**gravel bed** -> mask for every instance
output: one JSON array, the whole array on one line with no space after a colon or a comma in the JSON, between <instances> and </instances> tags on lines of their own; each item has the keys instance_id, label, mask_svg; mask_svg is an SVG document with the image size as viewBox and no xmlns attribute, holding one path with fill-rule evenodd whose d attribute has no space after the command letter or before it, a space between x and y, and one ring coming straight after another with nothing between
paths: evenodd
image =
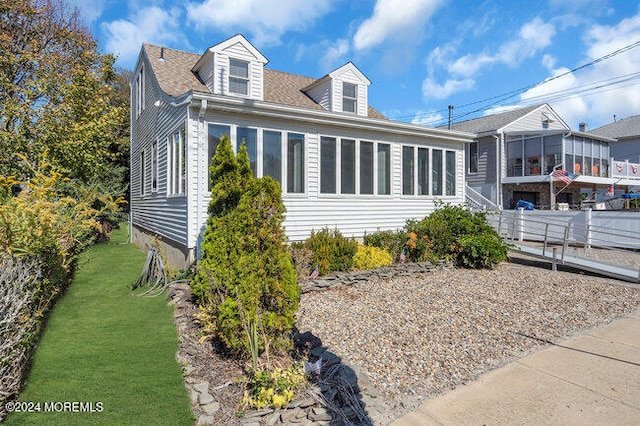
<instances>
[{"instance_id":1,"label":"gravel bed","mask_svg":"<svg viewBox=\"0 0 640 426\"><path fill-rule=\"evenodd\" d=\"M351 286L303 294L297 316L297 327L302 332L309 331L321 339L324 346L349 362L362 367L389 406L384 423L399 417L417 406L423 400L475 379L481 374L524 356L545 346L544 340L556 342L596 326L606 324L614 319L637 313L640 309L640 292L636 286L605 278L566 272L556 272L524 264L504 263L493 270L440 269L410 277L400 277L355 283Z\"/></svg>"}]
</instances>

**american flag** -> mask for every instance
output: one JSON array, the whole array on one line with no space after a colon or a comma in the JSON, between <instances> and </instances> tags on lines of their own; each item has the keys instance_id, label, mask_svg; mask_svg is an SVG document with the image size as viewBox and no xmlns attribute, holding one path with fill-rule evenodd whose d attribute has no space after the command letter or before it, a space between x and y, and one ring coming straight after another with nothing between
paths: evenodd
<instances>
[{"instance_id":1,"label":"american flag","mask_svg":"<svg viewBox=\"0 0 640 426\"><path fill-rule=\"evenodd\" d=\"M401 263L405 263L406 261L405 249L403 249L400 256L400 261Z\"/></svg>"},{"instance_id":2,"label":"american flag","mask_svg":"<svg viewBox=\"0 0 640 426\"><path fill-rule=\"evenodd\" d=\"M567 171L560 169L559 169L552 172L551 176L563 182L568 185L576 178L576 175Z\"/></svg>"},{"instance_id":3,"label":"american flag","mask_svg":"<svg viewBox=\"0 0 640 426\"><path fill-rule=\"evenodd\" d=\"M318 278L319 274L318 265L316 265L314 271L311 273L310 278L312 280L314 280Z\"/></svg>"}]
</instances>

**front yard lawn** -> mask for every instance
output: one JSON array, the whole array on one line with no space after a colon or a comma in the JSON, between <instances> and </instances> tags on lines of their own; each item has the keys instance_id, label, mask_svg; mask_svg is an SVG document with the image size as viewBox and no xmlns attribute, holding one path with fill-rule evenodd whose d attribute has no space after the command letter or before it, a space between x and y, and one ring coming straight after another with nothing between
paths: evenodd
<instances>
[{"instance_id":1,"label":"front yard lawn","mask_svg":"<svg viewBox=\"0 0 640 426\"><path fill-rule=\"evenodd\" d=\"M22 402L33 402L30 408L41 412L13 413L8 416L6 425L137 424L176 425L193 424L190 403L183 384L180 367L175 358L178 345L176 329L172 321L173 308L168 306L164 297L142 298L130 295L129 285L137 279L144 264L146 254L131 244L121 244L127 241L127 227L124 223L119 230L115 230L111 243L94 245L82 255L73 282L52 311L41 340L36 351L26 387L18 400Z\"/></svg>"}]
</instances>

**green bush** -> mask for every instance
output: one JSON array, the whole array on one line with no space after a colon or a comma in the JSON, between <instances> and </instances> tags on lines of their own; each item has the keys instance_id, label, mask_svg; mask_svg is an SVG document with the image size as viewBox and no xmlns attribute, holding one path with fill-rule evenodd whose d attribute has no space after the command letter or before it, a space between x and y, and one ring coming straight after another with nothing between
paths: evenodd
<instances>
[{"instance_id":1,"label":"green bush","mask_svg":"<svg viewBox=\"0 0 640 426\"><path fill-rule=\"evenodd\" d=\"M393 261L392 257L386 249L371 246L359 245L356 253L353 258L353 264L354 268L360 270L373 269L391 265Z\"/></svg>"},{"instance_id":2,"label":"green bush","mask_svg":"<svg viewBox=\"0 0 640 426\"><path fill-rule=\"evenodd\" d=\"M461 250L458 257L458 264L467 268L482 269L491 269L501 262L507 260L507 246L497 234L485 232L477 235L465 235L460 238L460 242Z\"/></svg>"},{"instance_id":3,"label":"green bush","mask_svg":"<svg viewBox=\"0 0 640 426\"><path fill-rule=\"evenodd\" d=\"M485 213L481 212L474 213L462 206L445 205L440 204L436 210L428 216L421 220L408 220L406 227L409 236L407 243L408 259L415 261L439 259L451 259L461 266L475 268L489 268L506 259L506 253L507 247L487 221Z\"/></svg>"},{"instance_id":4,"label":"green bush","mask_svg":"<svg viewBox=\"0 0 640 426\"><path fill-rule=\"evenodd\" d=\"M379 231L372 234L365 234L364 239L364 245L369 246L385 249L390 253L394 262L399 262L401 254L407 242L408 236L406 230L400 230L396 231Z\"/></svg>"},{"instance_id":5,"label":"green bush","mask_svg":"<svg viewBox=\"0 0 640 426\"><path fill-rule=\"evenodd\" d=\"M357 250L358 245L355 240L346 238L337 230L330 231L327 227L317 232L312 231L311 235L305 242L305 246L312 251L311 265L318 266L319 275L324 275L330 272L337 271L348 271L352 269L353 263L353 257Z\"/></svg>"},{"instance_id":6,"label":"green bush","mask_svg":"<svg viewBox=\"0 0 640 426\"><path fill-rule=\"evenodd\" d=\"M289 253L282 225L285 210L282 202L279 184L269 177L257 179L252 177L245 146L242 147L237 157L233 155L228 138L223 137L212 162L211 172L213 185L209 217L202 247L203 255L197 266L197 273L192 283L192 288L203 313L201 317L206 329L215 333L230 350L244 357L270 349L285 350L290 348L289 334L293 326L295 313L298 307L300 291ZM237 177L233 182L226 178L227 174ZM251 338L254 333L259 339Z\"/></svg>"}]
</instances>

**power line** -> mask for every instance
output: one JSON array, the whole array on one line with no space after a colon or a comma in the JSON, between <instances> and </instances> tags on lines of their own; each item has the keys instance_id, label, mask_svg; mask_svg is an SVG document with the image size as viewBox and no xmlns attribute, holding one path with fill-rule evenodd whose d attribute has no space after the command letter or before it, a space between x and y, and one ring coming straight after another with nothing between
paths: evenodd
<instances>
[{"instance_id":1,"label":"power line","mask_svg":"<svg viewBox=\"0 0 640 426\"><path fill-rule=\"evenodd\" d=\"M539 82L511 91L480 100L457 106L456 109L464 108L470 106L491 101L497 99L499 100L482 107L468 112L456 117L458 119L488 109L488 108L533 88L538 87L567 75L571 74L583 69L594 65L605 60L640 46L640 40L635 42L602 56L587 63L581 65L570 70ZM398 116L394 119L410 118L414 119L420 115L435 114L449 110L447 109L432 111L431 112L404 116Z\"/></svg>"}]
</instances>

